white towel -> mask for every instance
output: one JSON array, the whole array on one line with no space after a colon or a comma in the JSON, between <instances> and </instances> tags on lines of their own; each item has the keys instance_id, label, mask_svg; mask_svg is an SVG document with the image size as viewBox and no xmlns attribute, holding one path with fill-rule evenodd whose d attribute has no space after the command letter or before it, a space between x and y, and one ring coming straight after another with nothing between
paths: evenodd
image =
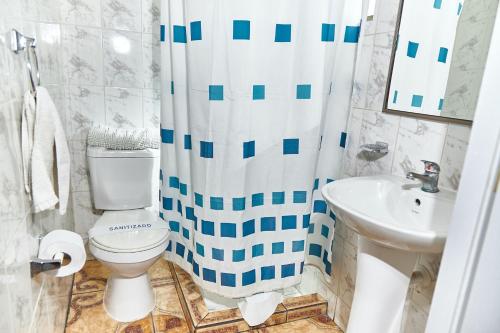
<instances>
[{"instance_id":1,"label":"white towel","mask_svg":"<svg viewBox=\"0 0 500 333\"><path fill-rule=\"evenodd\" d=\"M22 126L24 132L22 138L29 140L23 143L23 161L25 161L25 172L32 175L27 177L29 188L27 192L31 192L32 206L35 213L54 208L59 201L59 214L64 215L66 211L69 194L70 176L70 156L63 127L57 110L47 90L42 87L38 87L36 93L36 103L33 95L26 93L23 113L26 113L27 124ZM30 131L29 118L34 115L34 121L32 141L30 139ZM30 159L29 154L29 146L32 146Z\"/></svg>"}]
</instances>

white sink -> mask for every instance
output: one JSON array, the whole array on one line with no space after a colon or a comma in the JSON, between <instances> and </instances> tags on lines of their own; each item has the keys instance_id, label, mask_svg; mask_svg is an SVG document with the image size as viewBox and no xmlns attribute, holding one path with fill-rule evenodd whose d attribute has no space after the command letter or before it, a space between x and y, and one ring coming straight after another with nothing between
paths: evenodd
<instances>
[{"instance_id":1,"label":"white sink","mask_svg":"<svg viewBox=\"0 0 500 333\"><path fill-rule=\"evenodd\" d=\"M322 193L332 209L343 222L361 235L387 246L410 251L440 253L443 249L455 199L455 192L441 190L437 193L429 193L421 191L419 182L410 181L396 176L386 175L382 176L362 177L344 179L333 182L323 187Z\"/></svg>"},{"instance_id":2,"label":"white sink","mask_svg":"<svg viewBox=\"0 0 500 333\"><path fill-rule=\"evenodd\" d=\"M379 176L348 178L327 184L322 189L322 193L331 208L342 222L359 234L358 244L356 284L347 333L399 333L403 309L410 280L419 253L429 252L434 253L442 252L452 214L455 198L455 192L443 190L437 193L429 193L421 191L419 182L410 181L396 176L383 175Z\"/></svg>"}]
</instances>

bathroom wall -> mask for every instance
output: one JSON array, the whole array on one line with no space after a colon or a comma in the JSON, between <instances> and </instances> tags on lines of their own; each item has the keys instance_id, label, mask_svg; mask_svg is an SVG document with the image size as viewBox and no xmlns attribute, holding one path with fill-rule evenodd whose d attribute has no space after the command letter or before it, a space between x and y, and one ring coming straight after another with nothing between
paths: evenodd
<instances>
[{"instance_id":1,"label":"bathroom wall","mask_svg":"<svg viewBox=\"0 0 500 333\"><path fill-rule=\"evenodd\" d=\"M403 117L382 113L382 108L388 72L399 0L378 0L374 19L365 23L363 34L360 44L350 118L348 126L348 144L344 155L343 168L344 177L361 176L381 174L395 174L403 177L409 171L423 171L423 165L419 160L424 159L438 162L441 167L440 187L456 190L459 182L471 127L441 122L427 121L409 117ZM357 235L338 220L334 239L335 255L333 269L333 281L331 285L336 291L335 321L342 327L346 327L352 302L356 275ZM422 255L419 259L417 266L421 267L432 279L427 285L413 283L408 294L403 323L404 333L424 332L440 261L440 255ZM359 145L382 141L389 143L389 154L375 161L367 161L359 156Z\"/></svg>"}]
</instances>

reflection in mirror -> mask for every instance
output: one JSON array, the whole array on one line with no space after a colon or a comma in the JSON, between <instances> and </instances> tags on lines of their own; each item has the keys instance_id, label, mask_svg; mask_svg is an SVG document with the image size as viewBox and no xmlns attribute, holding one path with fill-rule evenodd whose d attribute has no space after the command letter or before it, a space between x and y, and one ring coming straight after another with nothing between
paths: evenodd
<instances>
[{"instance_id":1,"label":"reflection in mirror","mask_svg":"<svg viewBox=\"0 0 500 333\"><path fill-rule=\"evenodd\" d=\"M491 37L498 0L401 0L398 28L391 61L391 65L384 109L385 112L410 113L421 117L469 123L473 118Z\"/></svg>"}]
</instances>

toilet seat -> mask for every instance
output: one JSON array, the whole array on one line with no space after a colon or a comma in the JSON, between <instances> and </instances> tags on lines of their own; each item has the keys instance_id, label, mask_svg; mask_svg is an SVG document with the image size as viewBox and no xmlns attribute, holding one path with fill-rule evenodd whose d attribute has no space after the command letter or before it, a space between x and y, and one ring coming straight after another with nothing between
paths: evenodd
<instances>
[{"instance_id":1,"label":"toilet seat","mask_svg":"<svg viewBox=\"0 0 500 333\"><path fill-rule=\"evenodd\" d=\"M102 250L117 253L125 253L145 251L156 247L164 242L167 238L169 234L169 229L154 229L150 230L140 229L136 230L112 232L106 234L98 235L90 239L91 243ZM141 224L154 223L159 220L164 223L161 219L148 210L142 209L137 209L133 210L113 211L105 211L102 217L96 221L95 226L100 227L111 227L123 224Z\"/></svg>"}]
</instances>

